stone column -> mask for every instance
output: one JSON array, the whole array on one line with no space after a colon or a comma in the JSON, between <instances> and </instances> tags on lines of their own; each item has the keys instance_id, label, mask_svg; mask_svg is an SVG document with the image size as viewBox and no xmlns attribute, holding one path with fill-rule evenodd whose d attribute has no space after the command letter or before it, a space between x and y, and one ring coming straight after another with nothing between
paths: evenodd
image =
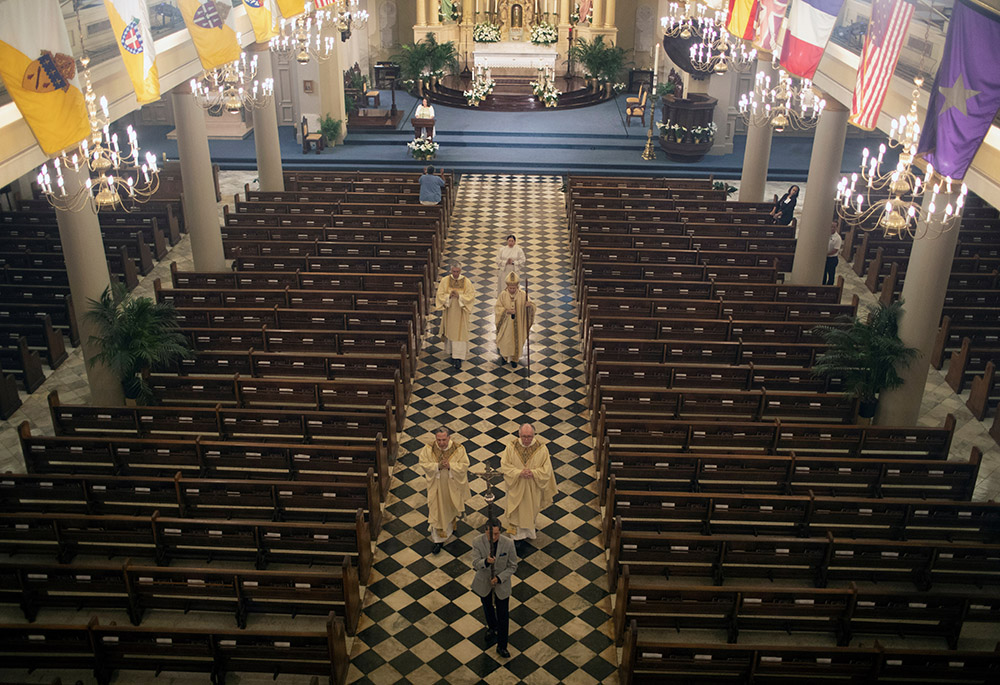
<instances>
[{"instance_id":1,"label":"stone column","mask_svg":"<svg viewBox=\"0 0 1000 685\"><path fill-rule=\"evenodd\" d=\"M16 198L19 200L28 200L33 199L33 186L38 174L37 169L21 176L12 184Z\"/></svg>"},{"instance_id":2,"label":"stone column","mask_svg":"<svg viewBox=\"0 0 1000 685\"><path fill-rule=\"evenodd\" d=\"M591 24L591 28L603 28L604 26L605 13L604 8L605 4L604 0L593 0L592 5L593 9L592 13L593 19ZM581 17L581 21L583 21L584 17Z\"/></svg>"},{"instance_id":3,"label":"stone column","mask_svg":"<svg viewBox=\"0 0 1000 685\"><path fill-rule=\"evenodd\" d=\"M918 349L918 354L907 368L898 372L905 382L901 387L881 393L875 422L882 425L916 425L920 414L922 399L929 371L930 357L939 327L946 293L959 235L958 226L934 239L914 239L901 296L904 312L900 320L899 335L904 345ZM928 232L931 237L941 232L941 223L937 221L921 221L918 226L918 235ZM948 195L940 194L935 202L939 217L949 201L954 205L958 193ZM929 203L929 195L922 200L925 206Z\"/></svg>"},{"instance_id":4,"label":"stone column","mask_svg":"<svg viewBox=\"0 0 1000 685\"><path fill-rule=\"evenodd\" d=\"M205 121L205 111L194 99L187 84L183 84L171 91L184 192L182 200L186 226L190 237L195 271L222 271L226 269L215 189Z\"/></svg>"},{"instance_id":5,"label":"stone column","mask_svg":"<svg viewBox=\"0 0 1000 685\"><path fill-rule=\"evenodd\" d=\"M419 28L427 25L427 6L428 0L416 0L416 23Z\"/></svg>"},{"instance_id":6,"label":"stone column","mask_svg":"<svg viewBox=\"0 0 1000 685\"><path fill-rule=\"evenodd\" d=\"M56 216L69 284L81 339L81 344L92 404L107 406L124 404L124 395L120 381L106 365L100 363L91 365L91 361L100 351L96 344L90 343L90 337L98 332L96 326L87 320L86 313L90 308L90 300L98 300L111 283L98 215L89 207L77 212L56 210ZM86 178L85 172L75 172L64 166L64 176L67 192L74 193L81 189Z\"/></svg>"},{"instance_id":7,"label":"stone column","mask_svg":"<svg viewBox=\"0 0 1000 685\"><path fill-rule=\"evenodd\" d=\"M430 26L440 26L441 24L439 12L439 0L426 0L427 4L427 12Z\"/></svg>"},{"instance_id":8,"label":"stone column","mask_svg":"<svg viewBox=\"0 0 1000 685\"><path fill-rule=\"evenodd\" d=\"M283 172L277 120L276 104L273 100L253 113L253 129L260 189L267 191L284 191ZM258 78L261 82L273 77L271 54L267 43L255 43L252 48L258 58Z\"/></svg>"},{"instance_id":9,"label":"stone column","mask_svg":"<svg viewBox=\"0 0 1000 685\"><path fill-rule=\"evenodd\" d=\"M570 6L570 0L559 0L559 8L558 21L559 25L569 24L570 19L569 19L571 11Z\"/></svg>"},{"instance_id":10,"label":"stone column","mask_svg":"<svg viewBox=\"0 0 1000 685\"><path fill-rule=\"evenodd\" d=\"M616 27L616 0L604 0L606 1L604 26L608 28L612 28Z\"/></svg>"},{"instance_id":11,"label":"stone column","mask_svg":"<svg viewBox=\"0 0 1000 685\"><path fill-rule=\"evenodd\" d=\"M836 100L829 99L819 119L814 138L804 200L803 212L799 218L796 247L790 283L806 285L817 285L821 283L830 235L829 231L834 211L836 187L841 175L841 168L849 114L849 110Z\"/></svg>"},{"instance_id":12,"label":"stone column","mask_svg":"<svg viewBox=\"0 0 1000 685\"><path fill-rule=\"evenodd\" d=\"M347 131L347 118L344 88L344 75L341 64L340 44L329 59L318 64L320 104L320 116L330 115L333 119L342 121L341 132L335 144L342 143Z\"/></svg>"},{"instance_id":13,"label":"stone column","mask_svg":"<svg viewBox=\"0 0 1000 685\"><path fill-rule=\"evenodd\" d=\"M761 202L764 198L764 189L766 184L773 128L767 123L762 126L749 125L747 133L744 161L741 177L738 200L742 202ZM758 71L763 71L771 76L773 85L776 74L771 65L771 54L764 53L757 59Z\"/></svg>"}]
</instances>

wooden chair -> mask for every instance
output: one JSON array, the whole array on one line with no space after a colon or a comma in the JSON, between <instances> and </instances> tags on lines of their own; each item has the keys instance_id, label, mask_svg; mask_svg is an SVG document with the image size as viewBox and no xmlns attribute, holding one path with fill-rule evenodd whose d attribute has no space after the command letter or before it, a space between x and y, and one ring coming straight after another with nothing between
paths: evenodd
<instances>
[{"instance_id":1,"label":"wooden chair","mask_svg":"<svg viewBox=\"0 0 1000 685\"><path fill-rule=\"evenodd\" d=\"M646 93L646 85L642 84L636 96L630 96L626 98L626 105L631 107L632 106L639 105Z\"/></svg>"},{"instance_id":2,"label":"wooden chair","mask_svg":"<svg viewBox=\"0 0 1000 685\"><path fill-rule=\"evenodd\" d=\"M364 107L380 108L380 91L376 89L365 89L363 93Z\"/></svg>"},{"instance_id":3,"label":"wooden chair","mask_svg":"<svg viewBox=\"0 0 1000 685\"><path fill-rule=\"evenodd\" d=\"M325 148L325 137L320 133L310 133L307 118L303 116L301 122L301 131L303 154L308 153L311 147L315 148L317 155Z\"/></svg>"},{"instance_id":4,"label":"wooden chair","mask_svg":"<svg viewBox=\"0 0 1000 685\"><path fill-rule=\"evenodd\" d=\"M626 108L627 125L630 125L631 118L639 116L644 126L645 124L644 115L645 117L645 107L647 96L647 94L644 90L637 104L629 104Z\"/></svg>"}]
</instances>

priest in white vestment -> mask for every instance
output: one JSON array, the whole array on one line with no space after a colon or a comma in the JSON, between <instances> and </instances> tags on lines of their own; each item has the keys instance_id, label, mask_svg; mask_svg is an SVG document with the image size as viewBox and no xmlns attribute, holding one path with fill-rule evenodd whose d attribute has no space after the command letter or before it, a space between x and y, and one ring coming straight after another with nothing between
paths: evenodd
<instances>
[{"instance_id":1,"label":"priest in white vestment","mask_svg":"<svg viewBox=\"0 0 1000 685\"><path fill-rule=\"evenodd\" d=\"M523 249L516 244L516 237L512 234L507 237L506 242L499 250L496 261L497 277L496 294L499 296L506 286L506 280L510 273L523 274L526 263L526 258Z\"/></svg>"},{"instance_id":2,"label":"priest in white vestment","mask_svg":"<svg viewBox=\"0 0 1000 685\"><path fill-rule=\"evenodd\" d=\"M460 371L462 362L466 358L470 336L470 316L475 297L475 288L467 277L461 275L461 265L456 264L451 267L451 274L442 279L438 287L435 302L435 309L442 311L440 337L444 343L445 351L451 357L454 368Z\"/></svg>"},{"instance_id":3,"label":"priest in white vestment","mask_svg":"<svg viewBox=\"0 0 1000 685\"><path fill-rule=\"evenodd\" d=\"M458 518L464 514L465 504L471 495L468 480L469 459L464 446L455 440L448 428L442 426L435 431L434 440L423 447L418 454L418 466L425 474L427 486L429 536L434 544L433 553L437 554L454 533Z\"/></svg>"},{"instance_id":4,"label":"priest in white vestment","mask_svg":"<svg viewBox=\"0 0 1000 685\"><path fill-rule=\"evenodd\" d=\"M501 363L508 361L512 367L516 367L534 319L535 305L528 298L526 293L519 288L519 279L516 273L510 273L507 278L506 287L499 295L494 307L497 345L501 358Z\"/></svg>"},{"instance_id":5,"label":"priest in white vestment","mask_svg":"<svg viewBox=\"0 0 1000 685\"><path fill-rule=\"evenodd\" d=\"M500 471L503 476L507 492L505 507L509 532L519 547L524 540L536 538L536 521L541 510L552 504L557 489L549 452L545 443L536 436L532 424L523 424L519 431L519 435L508 444L501 457Z\"/></svg>"}]
</instances>

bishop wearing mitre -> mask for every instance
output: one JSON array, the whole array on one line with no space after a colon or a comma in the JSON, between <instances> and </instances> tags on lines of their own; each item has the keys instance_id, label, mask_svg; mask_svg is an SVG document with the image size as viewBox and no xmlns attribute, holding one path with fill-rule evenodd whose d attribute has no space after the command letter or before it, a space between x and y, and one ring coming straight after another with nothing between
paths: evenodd
<instances>
[{"instance_id":1,"label":"bishop wearing mitre","mask_svg":"<svg viewBox=\"0 0 1000 685\"><path fill-rule=\"evenodd\" d=\"M442 310L440 336L444 343L445 350L451 358L453 367L457 370L461 369L462 361L466 358L470 336L470 316L475 297L475 288L467 277L461 275L461 265L453 264L450 275L443 278L438 286L435 303L435 310Z\"/></svg>"},{"instance_id":2,"label":"bishop wearing mitre","mask_svg":"<svg viewBox=\"0 0 1000 685\"><path fill-rule=\"evenodd\" d=\"M470 497L468 478L469 458L463 445L454 439L449 428L442 426L435 430L433 441L423 446L418 455L418 465L425 475L427 487L429 533L433 544L433 553L437 554L453 534L460 515L464 514L465 504Z\"/></svg>"},{"instance_id":3,"label":"bishop wearing mitre","mask_svg":"<svg viewBox=\"0 0 1000 685\"><path fill-rule=\"evenodd\" d=\"M516 367L534 319L535 305L528 298L526 293L519 288L519 279L516 273L511 272L506 279L506 287L499 295L494 307L497 344L501 359L500 363L509 362L512 367Z\"/></svg>"},{"instance_id":4,"label":"bishop wearing mitre","mask_svg":"<svg viewBox=\"0 0 1000 685\"><path fill-rule=\"evenodd\" d=\"M557 489L549 452L545 443L536 436L532 424L525 424L520 427L518 436L507 445L501 457L500 471L503 476L507 491L506 507L509 531L521 553L526 540L536 538L536 521L541 510L552 504Z\"/></svg>"}]
</instances>

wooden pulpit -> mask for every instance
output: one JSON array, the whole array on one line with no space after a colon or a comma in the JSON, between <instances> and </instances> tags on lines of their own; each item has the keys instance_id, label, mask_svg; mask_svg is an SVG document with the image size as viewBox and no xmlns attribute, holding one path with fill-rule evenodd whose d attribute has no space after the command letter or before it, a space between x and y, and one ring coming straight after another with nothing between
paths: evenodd
<instances>
[{"instance_id":1,"label":"wooden pulpit","mask_svg":"<svg viewBox=\"0 0 1000 685\"><path fill-rule=\"evenodd\" d=\"M436 121L436 118L417 118L415 117L410 120L414 130L414 139L418 138L424 135L429 139L433 139L433 132Z\"/></svg>"}]
</instances>

